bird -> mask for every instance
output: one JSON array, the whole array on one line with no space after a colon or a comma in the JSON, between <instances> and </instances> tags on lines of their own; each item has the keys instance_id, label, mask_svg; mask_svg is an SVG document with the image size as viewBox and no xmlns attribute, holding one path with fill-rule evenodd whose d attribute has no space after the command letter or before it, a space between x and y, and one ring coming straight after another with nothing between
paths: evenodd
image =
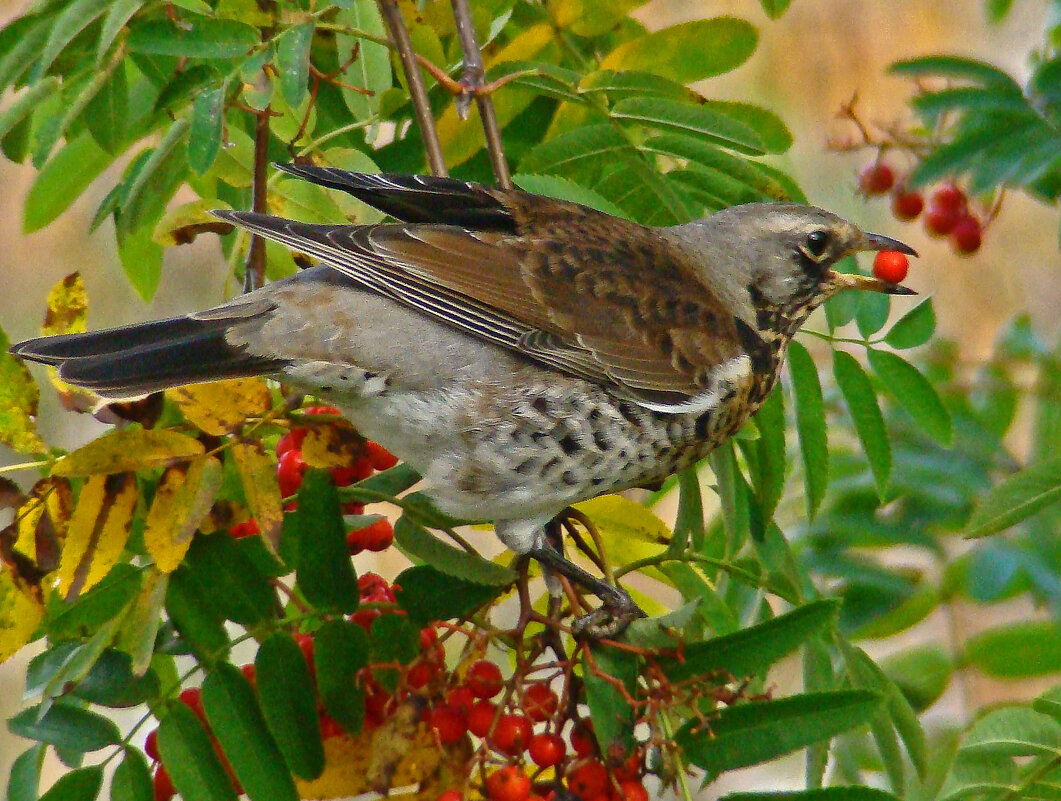
<instances>
[{"instance_id":1,"label":"bird","mask_svg":"<svg viewBox=\"0 0 1061 801\"><path fill-rule=\"evenodd\" d=\"M492 521L502 544L589 588L603 603L582 628L617 632L641 612L624 588L606 583L566 559L547 541L546 525L572 503L661 480L697 462L736 432L761 405L779 377L787 345L812 311L833 294L850 289L901 295L916 294L903 285L834 269L840 260L860 251L916 252L898 240L868 232L821 208L789 202L762 202L733 206L684 224L650 227L569 201L445 177L358 173L296 162L274 166L294 176L351 195L394 219L374 224L311 224L248 211L218 210L217 218L304 255L311 266L203 312L105 330L30 339L10 347L19 358L57 366L60 379L108 398L127 398L181 385L247 376L273 377L338 407L361 433L404 459L426 481L426 491L440 510L458 519Z\"/></svg>"}]
</instances>

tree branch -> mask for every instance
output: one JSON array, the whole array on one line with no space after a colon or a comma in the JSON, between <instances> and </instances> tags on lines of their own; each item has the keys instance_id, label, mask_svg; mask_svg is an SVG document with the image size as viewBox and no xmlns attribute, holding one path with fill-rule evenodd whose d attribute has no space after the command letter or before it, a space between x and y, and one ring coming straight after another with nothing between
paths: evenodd
<instances>
[{"instance_id":1,"label":"tree branch","mask_svg":"<svg viewBox=\"0 0 1061 801\"><path fill-rule=\"evenodd\" d=\"M458 36L462 46L464 66L461 82L465 89L457 100L459 115L466 118L471 96L475 97L486 140L486 144L497 183L501 188L512 188L511 175L502 144L500 129L489 93L477 91L484 86L485 71L469 5L468 0L451 0Z\"/></svg>"},{"instance_id":2,"label":"tree branch","mask_svg":"<svg viewBox=\"0 0 1061 801\"><path fill-rule=\"evenodd\" d=\"M268 213L267 188L268 147L270 132L270 111L268 107L256 113L254 148L254 169L252 189L252 210L257 213ZM266 262L265 240L260 236L252 233L245 265L243 290L248 293L264 285Z\"/></svg>"},{"instance_id":3,"label":"tree branch","mask_svg":"<svg viewBox=\"0 0 1061 801\"><path fill-rule=\"evenodd\" d=\"M415 115L421 132L429 167L432 173L437 176L444 176L448 174L426 91L409 35L396 0L378 0L382 16L387 25L395 47L399 53L408 84Z\"/></svg>"}]
</instances>

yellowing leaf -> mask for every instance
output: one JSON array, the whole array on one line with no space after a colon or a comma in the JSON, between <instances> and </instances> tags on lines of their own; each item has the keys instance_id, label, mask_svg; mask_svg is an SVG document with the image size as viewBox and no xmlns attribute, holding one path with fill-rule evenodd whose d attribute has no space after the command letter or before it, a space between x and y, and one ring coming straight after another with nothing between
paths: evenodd
<instances>
[{"instance_id":1,"label":"yellowing leaf","mask_svg":"<svg viewBox=\"0 0 1061 801\"><path fill-rule=\"evenodd\" d=\"M52 474L67 476L88 476L168 466L203 454L206 448L198 440L175 431L127 429L108 433L71 453L56 463Z\"/></svg>"},{"instance_id":2,"label":"yellowing leaf","mask_svg":"<svg viewBox=\"0 0 1061 801\"><path fill-rule=\"evenodd\" d=\"M302 443L302 455L307 464L313 467L325 468L349 466L364 454L364 440L347 422L343 421L332 424L310 427Z\"/></svg>"},{"instance_id":3,"label":"yellowing leaf","mask_svg":"<svg viewBox=\"0 0 1061 801\"><path fill-rule=\"evenodd\" d=\"M265 381L258 378L242 378L211 383L191 385L166 390L166 396L179 407L187 419L207 434L218 436L230 433L245 422L246 418L263 414L271 408L271 397Z\"/></svg>"},{"instance_id":4,"label":"yellowing leaf","mask_svg":"<svg viewBox=\"0 0 1061 801\"><path fill-rule=\"evenodd\" d=\"M48 336L71 333L80 333L86 331L87 297L83 281L78 271L68 275L52 287L47 298L47 308L44 324L41 330L42 335Z\"/></svg>"},{"instance_id":5,"label":"yellowing leaf","mask_svg":"<svg viewBox=\"0 0 1061 801\"><path fill-rule=\"evenodd\" d=\"M621 0L609 2L600 2L600 0L550 0L546 5L557 28L569 29L578 36L595 36L603 33L617 24L633 9L645 4L646 0Z\"/></svg>"},{"instance_id":6,"label":"yellowing leaf","mask_svg":"<svg viewBox=\"0 0 1061 801\"><path fill-rule=\"evenodd\" d=\"M5 661L21 649L23 645L29 642L44 614L43 605L34 598L20 590L9 571L0 570L0 663Z\"/></svg>"},{"instance_id":7,"label":"yellowing leaf","mask_svg":"<svg viewBox=\"0 0 1061 801\"><path fill-rule=\"evenodd\" d=\"M154 651L155 640L162 618L169 576L149 567L143 571L140 591L135 602L122 619L115 646L132 656L131 670L135 676L142 676L150 666Z\"/></svg>"},{"instance_id":8,"label":"yellowing leaf","mask_svg":"<svg viewBox=\"0 0 1061 801\"><path fill-rule=\"evenodd\" d=\"M189 547L196 529L209 512L222 482L222 469L220 461L211 455L194 459L186 465L175 465L167 468L160 481L146 520L144 535L145 546L161 572L170 573L178 567Z\"/></svg>"},{"instance_id":9,"label":"yellowing leaf","mask_svg":"<svg viewBox=\"0 0 1061 801\"><path fill-rule=\"evenodd\" d=\"M46 451L47 447L36 431L35 420L39 398L39 391L25 365L7 352L10 341L0 328L0 442L21 453L38 454Z\"/></svg>"},{"instance_id":10,"label":"yellowing leaf","mask_svg":"<svg viewBox=\"0 0 1061 801\"><path fill-rule=\"evenodd\" d=\"M57 577L57 589L67 601L71 600L103 579L114 565L125 546L138 496L136 480L132 473L125 472L111 475L94 475L85 482L73 514L60 559Z\"/></svg>"},{"instance_id":11,"label":"yellowing leaf","mask_svg":"<svg viewBox=\"0 0 1061 801\"><path fill-rule=\"evenodd\" d=\"M215 198L209 200L198 200L183 204L167 212L155 227L152 236L153 241L165 247L187 244L193 241L198 234L208 232L224 233L231 229L231 225L208 213L213 209L229 208L228 204Z\"/></svg>"},{"instance_id":12,"label":"yellowing leaf","mask_svg":"<svg viewBox=\"0 0 1061 801\"><path fill-rule=\"evenodd\" d=\"M231 450L244 490L247 503L252 515L256 520L265 542L275 552L278 546L283 513L280 492L277 480L275 463L263 451L258 443L237 442L233 445Z\"/></svg>"},{"instance_id":13,"label":"yellowing leaf","mask_svg":"<svg viewBox=\"0 0 1061 801\"><path fill-rule=\"evenodd\" d=\"M73 508L73 496L68 480L60 477L48 477L36 482L29 496L16 512L14 525L17 533L14 549L30 559L43 571L49 572L55 568L59 551L59 542L65 535Z\"/></svg>"}]
</instances>

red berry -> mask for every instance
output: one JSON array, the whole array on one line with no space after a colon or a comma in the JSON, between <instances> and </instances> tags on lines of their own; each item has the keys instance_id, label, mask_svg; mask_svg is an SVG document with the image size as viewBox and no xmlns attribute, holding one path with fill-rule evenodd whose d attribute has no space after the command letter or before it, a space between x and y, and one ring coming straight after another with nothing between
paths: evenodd
<instances>
[{"instance_id":1,"label":"red berry","mask_svg":"<svg viewBox=\"0 0 1061 801\"><path fill-rule=\"evenodd\" d=\"M569 738L572 748L579 757L586 757L596 753L597 749L596 741L593 733L592 726L588 720L584 719L577 722L570 733Z\"/></svg>"},{"instance_id":2,"label":"red berry","mask_svg":"<svg viewBox=\"0 0 1061 801\"><path fill-rule=\"evenodd\" d=\"M488 699L498 694L503 686L502 675L499 666L487 660L479 660L468 668L465 679L465 683L476 697L482 699Z\"/></svg>"},{"instance_id":3,"label":"red berry","mask_svg":"<svg viewBox=\"0 0 1061 801\"><path fill-rule=\"evenodd\" d=\"M970 214L965 214L958 221L950 233L951 242L957 252L962 255L969 255L980 249L982 242L982 227L979 221Z\"/></svg>"},{"instance_id":4,"label":"red berry","mask_svg":"<svg viewBox=\"0 0 1061 801\"><path fill-rule=\"evenodd\" d=\"M307 466L301 451L296 449L285 452L278 461L278 481L282 497L288 497L295 494L301 485Z\"/></svg>"},{"instance_id":5,"label":"red berry","mask_svg":"<svg viewBox=\"0 0 1061 801\"><path fill-rule=\"evenodd\" d=\"M894 172L887 164L878 161L864 167L859 174L859 189L864 195L869 196L884 194L890 190L894 183Z\"/></svg>"},{"instance_id":6,"label":"red berry","mask_svg":"<svg viewBox=\"0 0 1061 801\"><path fill-rule=\"evenodd\" d=\"M491 745L501 752L514 756L520 754L525 750L533 735L532 725L529 719L523 715L511 713L505 713L499 719L491 739Z\"/></svg>"},{"instance_id":7,"label":"red berry","mask_svg":"<svg viewBox=\"0 0 1061 801\"><path fill-rule=\"evenodd\" d=\"M391 700L391 695L380 687L372 680L371 683L366 683L365 692L366 726L373 727L379 726L386 717L388 706Z\"/></svg>"},{"instance_id":8,"label":"red berry","mask_svg":"<svg viewBox=\"0 0 1061 801\"><path fill-rule=\"evenodd\" d=\"M229 532L230 536L235 539L258 535L260 534L260 529L254 517L247 520L236 524L229 528Z\"/></svg>"},{"instance_id":9,"label":"red berry","mask_svg":"<svg viewBox=\"0 0 1061 801\"><path fill-rule=\"evenodd\" d=\"M360 575L358 579L360 598L364 602L393 602L395 598L393 588L387 581L377 574L369 572Z\"/></svg>"},{"instance_id":10,"label":"red berry","mask_svg":"<svg viewBox=\"0 0 1061 801\"><path fill-rule=\"evenodd\" d=\"M436 630L433 626L428 626L420 629L420 645L422 650L426 650L434 645L438 640L438 634Z\"/></svg>"},{"instance_id":11,"label":"red berry","mask_svg":"<svg viewBox=\"0 0 1061 801\"><path fill-rule=\"evenodd\" d=\"M467 723L469 731L479 737L485 737L488 733L493 723L497 709L496 705L490 701L486 700L480 700L473 704L467 715Z\"/></svg>"},{"instance_id":12,"label":"red berry","mask_svg":"<svg viewBox=\"0 0 1061 801\"><path fill-rule=\"evenodd\" d=\"M649 794L640 781L627 780L620 783L620 793L619 797L620 801L649 801Z\"/></svg>"},{"instance_id":13,"label":"red berry","mask_svg":"<svg viewBox=\"0 0 1061 801\"><path fill-rule=\"evenodd\" d=\"M493 801L525 801L529 798L531 790L531 782L518 766L510 765L501 768L488 776L486 780L486 796Z\"/></svg>"},{"instance_id":14,"label":"red berry","mask_svg":"<svg viewBox=\"0 0 1061 801\"><path fill-rule=\"evenodd\" d=\"M556 712L559 702L557 695L547 684L541 683L528 684L524 689L521 701L521 706L524 712L532 721L537 722L548 720Z\"/></svg>"},{"instance_id":15,"label":"red berry","mask_svg":"<svg viewBox=\"0 0 1061 801\"><path fill-rule=\"evenodd\" d=\"M556 765L565 757L566 747L563 740L557 733L539 733L532 736L527 749L532 761L540 767L550 767Z\"/></svg>"},{"instance_id":16,"label":"red berry","mask_svg":"<svg viewBox=\"0 0 1061 801\"><path fill-rule=\"evenodd\" d=\"M570 790L584 799L595 797L606 792L609 786L607 769L600 761L593 759L584 759L572 765L567 775L567 783Z\"/></svg>"},{"instance_id":17,"label":"red berry","mask_svg":"<svg viewBox=\"0 0 1061 801\"><path fill-rule=\"evenodd\" d=\"M410 668L406 676L406 682L412 689L419 689L427 685L437 674L438 670L437 666L428 661L420 660Z\"/></svg>"},{"instance_id":18,"label":"red berry","mask_svg":"<svg viewBox=\"0 0 1061 801\"><path fill-rule=\"evenodd\" d=\"M351 553L358 553L363 550L378 552L385 550L393 544L394 532L392 524L385 518L381 518L361 528L353 529L347 533L346 538L348 549Z\"/></svg>"},{"instance_id":19,"label":"red berry","mask_svg":"<svg viewBox=\"0 0 1061 801\"><path fill-rule=\"evenodd\" d=\"M256 666L252 663L240 666L240 670L256 690Z\"/></svg>"},{"instance_id":20,"label":"red berry","mask_svg":"<svg viewBox=\"0 0 1061 801\"><path fill-rule=\"evenodd\" d=\"M292 450L301 450L302 444L309 430L304 427L300 427L292 429L281 437L277 443L275 450L276 455L278 459L285 453Z\"/></svg>"},{"instance_id":21,"label":"red berry","mask_svg":"<svg viewBox=\"0 0 1061 801\"><path fill-rule=\"evenodd\" d=\"M201 692L199 688L189 688L182 691L179 695L179 700L190 708L202 722L206 723L206 720L201 698Z\"/></svg>"},{"instance_id":22,"label":"red berry","mask_svg":"<svg viewBox=\"0 0 1061 801\"><path fill-rule=\"evenodd\" d=\"M447 790L438 796L437 801L463 801L463 795L457 790Z\"/></svg>"},{"instance_id":23,"label":"red berry","mask_svg":"<svg viewBox=\"0 0 1061 801\"><path fill-rule=\"evenodd\" d=\"M373 472L373 468L371 463L367 457L363 457L356 460L351 464L346 466L329 468L329 471L332 476L335 486L339 487L348 486L371 476Z\"/></svg>"},{"instance_id":24,"label":"red berry","mask_svg":"<svg viewBox=\"0 0 1061 801\"><path fill-rule=\"evenodd\" d=\"M447 704L443 704L432 709L430 720L430 724L437 734L440 742L444 745L455 743L465 736L468 728L463 715L457 710Z\"/></svg>"},{"instance_id":25,"label":"red berry","mask_svg":"<svg viewBox=\"0 0 1061 801\"><path fill-rule=\"evenodd\" d=\"M924 199L919 192L906 190L904 186L898 185L892 195L891 207L893 215L899 220L908 221L915 219L920 215L924 207Z\"/></svg>"},{"instance_id":26,"label":"red berry","mask_svg":"<svg viewBox=\"0 0 1061 801\"><path fill-rule=\"evenodd\" d=\"M476 701L470 689L464 686L460 686L450 691L446 697L447 704L467 719ZM493 710L491 710L491 717L493 714Z\"/></svg>"},{"instance_id":27,"label":"red berry","mask_svg":"<svg viewBox=\"0 0 1061 801\"><path fill-rule=\"evenodd\" d=\"M361 515L364 511L364 504L356 501L351 501L342 503L342 515Z\"/></svg>"},{"instance_id":28,"label":"red berry","mask_svg":"<svg viewBox=\"0 0 1061 801\"><path fill-rule=\"evenodd\" d=\"M953 183L945 183L937 188L931 195L929 199L929 207L954 212L959 212L963 211L966 205L966 197L962 189Z\"/></svg>"},{"instance_id":29,"label":"red berry","mask_svg":"<svg viewBox=\"0 0 1061 801\"><path fill-rule=\"evenodd\" d=\"M159 765L153 777L153 789L155 801L168 801L175 795L176 791L168 772L163 765Z\"/></svg>"},{"instance_id":30,"label":"red berry","mask_svg":"<svg viewBox=\"0 0 1061 801\"><path fill-rule=\"evenodd\" d=\"M161 757L158 748L158 732L157 728L149 732L145 740L144 749L145 754L150 757L152 761L156 762L160 761Z\"/></svg>"},{"instance_id":31,"label":"red berry","mask_svg":"<svg viewBox=\"0 0 1061 801\"><path fill-rule=\"evenodd\" d=\"M612 773L619 782L638 780L642 773L642 767L643 755L639 750L635 749L627 758L624 762L617 766L613 766Z\"/></svg>"},{"instance_id":32,"label":"red berry","mask_svg":"<svg viewBox=\"0 0 1061 801\"><path fill-rule=\"evenodd\" d=\"M908 270L908 260L905 254L895 251L879 251L875 257L873 267L873 275L883 281L895 284L901 283L906 278Z\"/></svg>"},{"instance_id":33,"label":"red berry","mask_svg":"<svg viewBox=\"0 0 1061 801\"><path fill-rule=\"evenodd\" d=\"M333 718L325 712L319 712L319 722L322 739L328 739L334 737L342 736L345 732L341 725Z\"/></svg>"},{"instance_id":34,"label":"red berry","mask_svg":"<svg viewBox=\"0 0 1061 801\"><path fill-rule=\"evenodd\" d=\"M375 442L366 440L365 447L366 454L373 468L378 471L385 470L395 466L398 463L399 459L382 446Z\"/></svg>"},{"instance_id":35,"label":"red berry","mask_svg":"<svg viewBox=\"0 0 1061 801\"><path fill-rule=\"evenodd\" d=\"M336 407L319 405L317 406L309 407L301 411L305 414L316 415L330 415L339 416L341 413Z\"/></svg>"},{"instance_id":36,"label":"red berry","mask_svg":"<svg viewBox=\"0 0 1061 801\"><path fill-rule=\"evenodd\" d=\"M350 615L350 621L362 627L366 632L370 632L373 621L383 613L378 609L359 609Z\"/></svg>"},{"instance_id":37,"label":"red berry","mask_svg":"<svg viewBox=\"0 0 1061 801\"><path fill-rule=\"evenodd\" d=\"M302 633L300 634L295 634L294 638L299 647L308 666L311 676L315 676L314 653L314 648L313 635Z\"/></svg>"},{"instance_id":38,"label":"red berry","mask_svg":"<svg viewBox=\"0 0 1061 801\"><path fill-rule=\"evenodd\" d=\"M960 218L960 212L957 211L930 206L924 216L924 223L926 231L933 236L945 236L951 232Z\"/></svg>"}]
</instances>

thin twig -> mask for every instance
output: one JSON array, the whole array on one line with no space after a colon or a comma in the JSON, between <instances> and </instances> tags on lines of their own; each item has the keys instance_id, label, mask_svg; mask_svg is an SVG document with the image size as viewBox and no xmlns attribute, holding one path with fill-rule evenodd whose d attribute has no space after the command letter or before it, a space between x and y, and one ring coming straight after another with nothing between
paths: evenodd
<instances>
[{"instance_id":1,"label":"thin twig","mask_svg":"<svg viewBox=\"0 0 1061 801\"><path fill-rule=\"evenodd\" d=\"M464 66L461 82L467 90L457 100L459 113L463 110L462 118L466 116L471 95L475 98L484 132L488 151L497 183L501 188L512 188L511 175L503 147L500 129L490 94L477 91L484 83L485 71L469 5L468 0L451 0L458 36L462 46Z\"/></svg>"},{"instance_id":2,"label":"thin twig","mask_svg":"<svg viewBox=\"0 0 1061 801\"><path fill-rule=\"evenodd\" d=\"M254 149L254 170L252 190L252 211L264 214L268 212L268 193L267 184L268 148L270 132L270 112L268 108L256 114ZM266 267L265 239L252 233L245 266L243 292L249 292L263 286Z\"/></svg>"},{"instance_id":3,"label":"thin twig","mask_svg":"<svg viewBox=\"0 0 1061 801\"><path fill-rule=\"evenodd\" d=\"M399 53L403 65L417 122L420 129L430 170L435 176L447 176L448 174L425 87L419 69L409 34L396 1L392 0L379 0L381 13L387 25L394 44Z\"/></svg>"}]
</instances>

